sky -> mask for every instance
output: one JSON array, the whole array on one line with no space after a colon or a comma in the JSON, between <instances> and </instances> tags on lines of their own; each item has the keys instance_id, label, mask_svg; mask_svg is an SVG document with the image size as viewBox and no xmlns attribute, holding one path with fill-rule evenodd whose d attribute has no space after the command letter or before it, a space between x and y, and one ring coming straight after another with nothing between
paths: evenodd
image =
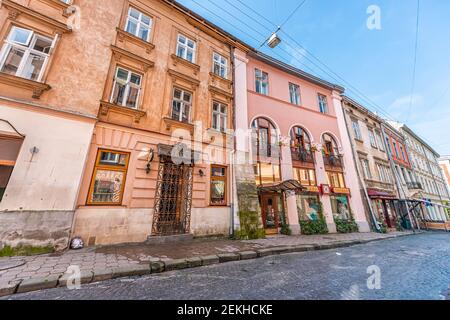
<instances>
[{"instance_id":1,"label":"sky","mask_svg":"<svg viewBox=\"0 0 450 320\"><path fill-rule=\"evenodd\" d=\"M307 0L285 25L283 23L303 0L178 0L184 5L256 48L260 46L278 26L283 25L279 33L282 43L275 50L263 45L261 51L332 82L348 88L346 94L381 116L406 124L442 155L450 155L450 43L449 39L450 27L450 0L420 0L418 44L415 83L413 91L413 81L416 40L417 10L417 0ZM379 28L368 28L367 20L373 22L373 11L367 12L370 6L379 8Z\"/></svg>"}]
</instances>

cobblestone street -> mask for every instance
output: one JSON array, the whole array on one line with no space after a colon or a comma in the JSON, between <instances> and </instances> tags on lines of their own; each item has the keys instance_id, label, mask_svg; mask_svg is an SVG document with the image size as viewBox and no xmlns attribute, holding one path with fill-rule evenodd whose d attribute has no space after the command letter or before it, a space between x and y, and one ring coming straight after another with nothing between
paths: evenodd
<instances>
[{"instance_id":1,"label":"cobblestone street","mask_svg":"<svg viewBox=\"0 0 450 320\"><path fill-rule=\"evenodd\" d=\"M13 296L9 299L202 299L428 299L439 300L447 298L450 281L450 235L443 233L426 233L421 235L398 238L338 249L273 256L256 260L237 262L135 278L117 279L95 284L85 285L79 290L69 290L61 288ZM374 265L381 269L381 290L369 290L367 286L368 268Z\"/></svg>"}]
</instances>

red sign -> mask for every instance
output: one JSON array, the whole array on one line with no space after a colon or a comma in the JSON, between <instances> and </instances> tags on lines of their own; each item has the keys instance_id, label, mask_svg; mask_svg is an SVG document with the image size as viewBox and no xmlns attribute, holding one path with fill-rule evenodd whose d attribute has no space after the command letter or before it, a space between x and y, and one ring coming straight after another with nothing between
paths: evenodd
<instances>
[{"instance_id":1,"label":"red sign","mask_svg":"<svg viewBox=\"0 0 450 320\"><path fill-rule=\"evenodd\" d=\"M329 195L331 193L331 189L329 185L325 184L322 184L320 187L320 193L323 195Z\"/></svg>"}]
</instances>

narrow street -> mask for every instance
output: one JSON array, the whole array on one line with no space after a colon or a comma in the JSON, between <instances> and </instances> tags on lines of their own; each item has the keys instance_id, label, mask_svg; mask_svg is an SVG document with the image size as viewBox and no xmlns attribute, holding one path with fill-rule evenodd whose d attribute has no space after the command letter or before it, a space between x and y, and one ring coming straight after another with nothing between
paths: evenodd
<instances>
[{"instance_id":1,"label":"narrow street","mask_svg":"<svg viewBox=\"0 0 450 320\"><path fill-rule=\"evenodd\" d=\"M423 299L440 300L448 298L450 279L450 234L440 233L426 233L421 235L382 241L340 249L275 256L255 260L238 262L136 278L120 279L84 286L79 290L69 290L61 288L13 296L8 299L49 299L53 300L74 299L92 300L105 299L201 299L331 299L335 300L348 299ZM369 276L367 269L376 265L381 272L381 289L369 289L367 283Z\"/></svg>"}]
</instances>

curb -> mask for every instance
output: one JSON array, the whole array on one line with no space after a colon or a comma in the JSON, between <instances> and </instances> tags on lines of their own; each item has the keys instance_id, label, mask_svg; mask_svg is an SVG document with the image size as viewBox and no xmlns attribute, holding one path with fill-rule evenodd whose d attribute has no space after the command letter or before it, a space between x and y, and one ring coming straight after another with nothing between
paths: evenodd
<instances>
[{"instance_id":1,"label":"curb","mask_svg":"<svg viewBox=\"0 0 450 320\"><path fill-rule=\"evenodd\" d=\"M225 253L221 254L164 261L154 262L110 269L104 269L81 272L81 284L96 283L112 279L141 276L166 272L221 264L230 262L254 260L265 257L295 253L299 253L311 251L320 251L348 247L409 236L422 234L424 232L418 232L414 234L405 234L395 235L383 238L370 239L346 241L341 241L328 244L314 245L283 246L254 250L250 250L233 253ZM33 278L25 280L16 280L0 288L0 297L10 296L15 294L24 293L66 286L70 276L65 273L60 274L54 274L44 278Z\"/></svg>"}]
</instances>

